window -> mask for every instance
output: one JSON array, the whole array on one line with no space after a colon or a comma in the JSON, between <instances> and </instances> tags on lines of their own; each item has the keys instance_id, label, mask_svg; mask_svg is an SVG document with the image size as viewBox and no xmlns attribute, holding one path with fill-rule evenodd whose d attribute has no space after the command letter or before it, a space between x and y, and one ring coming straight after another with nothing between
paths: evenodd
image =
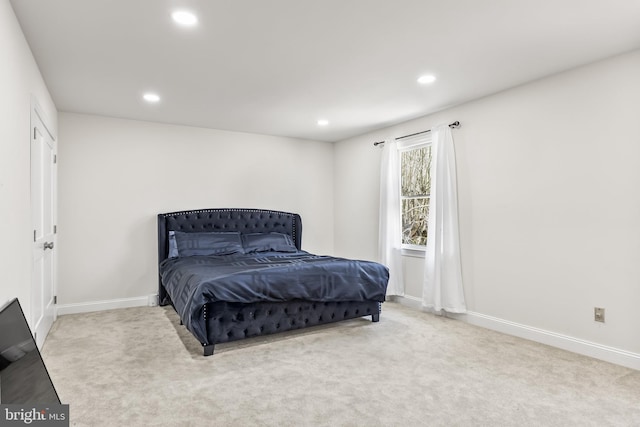
<instances>
[{"instance_id":1,"label":"window","mask_svg":"<svg viewBox=\"0 0 640 427\"><path fill-rule=\"evenodd\" d=\"M431 182L430 178L431 150L430 138L423 137L417 141L415 140L399 146L400 152L401 196L402 240L403 248L423 250L426 246L428 232L427 227Z\"/></svg>"}]
</instances>

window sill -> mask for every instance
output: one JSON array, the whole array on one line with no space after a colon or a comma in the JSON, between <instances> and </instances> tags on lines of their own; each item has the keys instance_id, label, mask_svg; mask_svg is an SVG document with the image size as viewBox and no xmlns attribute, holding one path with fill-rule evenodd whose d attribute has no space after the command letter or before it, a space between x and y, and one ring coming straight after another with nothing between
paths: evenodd
<instances>
[{"instance_id":1,"label":"window sill","mask_svg":"<svg viewBox=\"0 0 640 427\"><path fill-rule=\"evenodd\" d=\"M413 246L411 247L403 247L401 250L401 254L402 256L406 256L420 258L424 258L426 249L425 247L417 246Z\"/></svg>"}]
</instances>

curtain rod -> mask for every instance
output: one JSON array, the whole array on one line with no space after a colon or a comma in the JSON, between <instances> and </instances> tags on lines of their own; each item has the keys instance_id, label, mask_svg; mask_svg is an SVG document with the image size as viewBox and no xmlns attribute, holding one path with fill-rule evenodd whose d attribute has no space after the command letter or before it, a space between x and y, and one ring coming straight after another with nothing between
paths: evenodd
<instances>
[{"instance_id":1,"label":"curtain rod","mask_svg":"<svg viewBox=\"0 0 640 427\"><path fill-rule=\"evenodd\" d=\"M430 128L427 130L395 138L395 140L399 140L410 137L422 134L431 132ZM460 126L460 121L456 121L448 125L451 128L459 128ZM373 145L376 146L381 145L379 144L384 144L385 141L381 141L377 142L374 142Z\"/></svg>"}]
</instances>

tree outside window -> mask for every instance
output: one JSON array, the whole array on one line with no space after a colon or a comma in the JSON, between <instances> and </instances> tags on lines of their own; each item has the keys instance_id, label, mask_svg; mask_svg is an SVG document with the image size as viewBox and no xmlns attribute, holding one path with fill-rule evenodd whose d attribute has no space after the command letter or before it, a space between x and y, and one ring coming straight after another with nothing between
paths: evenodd
<instances>
[{"instance_id":1,"label":"tree outside window","mask_svg":"<svg viewBox=\"0 0 640 427\"><path fill-rule=\"evenodd\" d=\"M423 250L426 245L428 233L427 224L431 183L430 177L431 155L431 145L422 144L400 151L401 171L401 204L402 226L402 243L406 248L419 247Z\"/></svg>"}]
</instances>

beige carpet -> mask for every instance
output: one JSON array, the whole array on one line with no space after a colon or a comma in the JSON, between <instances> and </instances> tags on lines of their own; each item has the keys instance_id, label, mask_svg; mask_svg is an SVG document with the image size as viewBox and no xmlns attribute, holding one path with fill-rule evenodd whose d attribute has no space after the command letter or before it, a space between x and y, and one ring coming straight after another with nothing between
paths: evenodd
<instances>
[{"instance_id":1,"label":"beige carpet","mask_svg":"<svg viewBox=\"0 0 640 427\"><path fill-rule=\"evenodd\" d=\"M171 307L135 308L60 317L54 325L42 352L63 403L70 403L71 425L91 426L453 426L640 426L640 372L407 308L393 303L385 303L379 324L365 318L294 332L218 345L215 356L204 358L199 344L180 324Z\"/></svg>"}]
</instances>

